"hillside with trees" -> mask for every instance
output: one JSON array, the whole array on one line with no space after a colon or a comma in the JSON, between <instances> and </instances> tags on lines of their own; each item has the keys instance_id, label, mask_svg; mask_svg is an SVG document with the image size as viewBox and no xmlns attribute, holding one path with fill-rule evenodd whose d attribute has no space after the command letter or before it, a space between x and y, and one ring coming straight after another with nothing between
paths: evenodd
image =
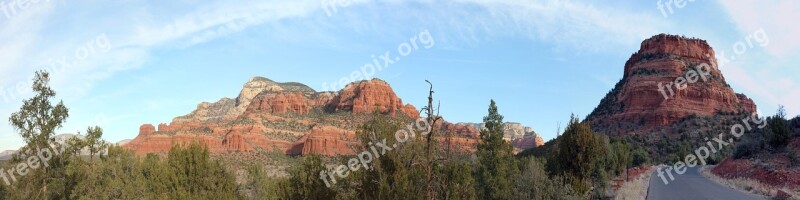
<instances>
[{"instance_id":1,"label":"hillside with trees","mask_svg":"<svg viewBox=\"0 0 800 200\"><path fill-rule=\"evenodd\" d=\"M64 149L63 153L44 161L45 165L30 168L11 185L0 185L0 196L4 199L568 199L607 198L614 195L609 183L610 177L622 175L637 159L629 152L632 148L627 140L610 140L605 136L593 132L588 123L580 122L574 115L564 133L539 151L550 151L545 154L514 155L512 145L503 139L503 118L496 102L492 100L483 121L487 127L480 132L480 143L475 153L454 150L450 136L435 129L411 135L406 141L398 141L397 130L410 129L410 119L399 119L377 112L358 128L357 135L362 151L376 153L373 161L367 165L354 164L352 156L333 156L311 155L287 159L297 160L288 167L286 176L272 176L262 164L246 164L244 172L231 169L226 159L215 158L203 144L194 142L172 146L168 154L152 154L137 156L132 151L106 143L100 139L103 133L101 127L89 127L83 140L77 137L62 146L53 146L52 138L54 133L69 116L67 107L61 103L51 105L56 94L48 85L49 77L47 72L38 72L33 87L37 95L26 101L23 107L11 117L11 121L28 144L22 152L0 167L7 169L37 157L36 150L45 148ZM428 104L423 110L427 116L419 120L435 125L440 118L434 105L432 84ZM376 144L399 144L376 151ZM83 156L78 152L87 148L93 153L89 156ZM346 166L353 170L344 173L335 166ZM326 174L336 175L337 179L326 179ZM446 141L435 141L439 136Z\"/></svg>"}]
</instances>

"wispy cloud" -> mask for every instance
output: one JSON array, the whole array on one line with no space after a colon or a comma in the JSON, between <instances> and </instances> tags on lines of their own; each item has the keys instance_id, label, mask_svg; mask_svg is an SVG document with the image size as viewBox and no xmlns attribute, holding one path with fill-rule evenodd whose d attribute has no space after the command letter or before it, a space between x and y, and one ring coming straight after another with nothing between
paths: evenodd
<instances>
[{"instance_id":1,"label":"wispy cloud","mask_svg":"<svg viewBox=\"0 0 800 200\"><path fill-rule=\"evenodd\" d=\"M71 5L70 2L55 2L47 4L40 4L16 15L12 18L0 23L0 37L15 39L0 41L0 73L11 78L0 80L0 86L13 87L18 83L27 81L34 70L48 68L53 62L65 57L70 58L78 48L82 47L96 35L105 34L113 45L113 49L106 54L99 56L93 56L72 65L66 70L53 75L53 84L63 88L74 98L79 98L97 82L110 77L117 73L141 67L152 57L151 53L154 49L185 48L204 43L245 29L252 26L294 17L302 17L321 8L319 1L307 0L303 1L221 1L211 2L182 11L176 9L175 14L146 18L142 16L158 15L147 9L133 9L113 15L104 15L104 13L86 13L84 18L74 20L99 21L118 21L114 23L104 23L102 27L86 27L70 28L52 22L57 19L73 12L65 9L81 6L109 7L102 4L113 4L125 2L104 2L96 5L92 4ZM59 30L58 34L47 32L54 29ZM148 2L154 4L159 1Z\"/></svg>"},{"instance_id":2,"label":"wispy cloud","mask_svg":"<svg viewBox=\"0 0 800 200\"><path fill-rule=\"evenodd\" d=\"M740 0L738 1L719 1L742 32L748 33L756 30L762 28L769 34L771 39L779 42L772 43L766 47L769 53L778 56L796 55L800 48L800 41L797 37L800 33L800 28L794 19L800 19L800 1L794 1L786 0L766 3L762 1L752 0Z\"/></svg>"},{"instance_id":3,"label":"wispy cloud","mask_svg":"<svg viewBox=\"0 0 800 200\"><path fill-rule=\"evenodd\" d=\"M321 7L319 2L306 0L307 1L271 1L261 2L241 1L235 2L221 1L205 5L175 19L165 20L166 23L159 23L136 25L131 45L144 46L154 46L170 42L184 42L180 45L194 45L246 29L247 27L294 17L304 17L314 11L318 11Z\"/></svg>"},{"instance_id":4,"label":"wispy cloud","mask_svg":"<svg viewBox=\"0 0 800 200\"><path fill-rule=\"evenodd\" d=\"M132 2L96 2L90 5L83 2L68 2L56 1L38 4L8 19L0 16L0 38L7 38L0 41L0 73L5 77L0 82L0 91L14 96L0 97L0 110L5 120L23 98L29 95L29 80L36 69L49 69L50 64L64 57L73 60L78 49L84 47L99 35L107 36L113 49L100 55L88 57L75 63L61 71L53 72L52 83L59 92L59 98L77 100L89 93L98 81L103 81L119 73L142 67L153 57L152 52L159 49L186 48L200 44L234 33L245 30L249 27L294 17L302 17L320 9L320 2L312 0L303 1L221 1L209 2L182 10L171 10L170 14L156 13L149 9L127 9L123 11L110 11L99 8L122 7L136 8L142 5L124 5ZM1 135L0 146L19 146L19 141L8 124L0 126ZM15 90L19 84L25 91L20 93ZM142 4L158 4L162 1L152 1ZM65 21L66 16L70 16L72 21ZM104 11L96 14L88 11Z\"/></svg>"},{"instance_id":5,"label":"wispy cloud","mask_svg":"<svg viewBox=\"0 0 800 200\"><path fill-rule=\"evenodd\" d=\"M466 24L465 31L482 30L496 34L512 34L526 36L547 43L554 44L557 48L575 52L612 50L621 47L636 47L641 40L659 33L669 24L651 13L638 13L633 11L581 2L550 0L545 1L511 0L500 1L490 0L459 0L460 3L479 6L478 10L485 11L476 14L466 13L457 17L466 17L460 21Z\"/></svg>"},{"instance_id":6,"label":"wispy cloud","mask_svg":"<svg viewBox=\"0 0 800 200\"><path fill-rule=\"evenodd\" d=\"M741 85L745 89L744 94L755 94L754 98L762 102L758 105L773 109L779 104L785 105L790 114L800 113L800 86L796 81L797 75L800 71L796 66L800 59L800 38L796 38L800 33L800 28L793 19L800 19L800 1L778 1L766 3L762 1L750 0L741 0L739 1L719 1L743 36L761 28L769 35L769 44L763 47L766 53L761 57L760 62L747 62L733 63L730 68L726 68L724 72L730 72L730 81L737 85Z\"/></svg>"}]
</instances>

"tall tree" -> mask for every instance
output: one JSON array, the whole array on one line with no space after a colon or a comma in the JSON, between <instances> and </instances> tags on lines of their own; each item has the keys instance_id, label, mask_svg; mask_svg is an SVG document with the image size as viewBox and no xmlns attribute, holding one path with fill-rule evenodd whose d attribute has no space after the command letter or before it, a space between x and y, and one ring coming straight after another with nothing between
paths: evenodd
<instances>
[{"instance_id":1,"label":"tall tree","mask_svg":"<svg viewBox=\"0 0 800 200\"><path fill-rule=\"evenodd\" d=\"M632 150L630 145L626 139L620 139L613 142L611 147L614 153L614 157L616 158L616 162L611 164L614 164L613 168L616 174L625 173L627 176L627 171L628 167L631 167L632 159Z\"/></svg>"},{"instance_id":2,"label":"tall tree","mask_svg":"<svg viewBox=\"0 0 800 200\"><path fill-rule=\"evenodd\" d=\"M57 93L49 87L49 73L45 71L36 72L32 88L36 95L31 98L24 101L19 111L12 114L9 120L14 129L19 132L20 135L27 144L27 146L23 147L23 152L30 150L39 150L43 148L49 148L50 140L54 135L55 131L62 126L68 116L68 110L61 100L54 107L50 101Z\"/></svg>"},{"instance_id":3,"label":"tall tree","mask_svg":"<svg viewBox=\"0 0 800 200\"><path fill-rule=\"evenodd\" d=\"M9 121L12 126L19 134L27 144L20 150L30 155L35 154L38 150L50 149L50 144L53 143L52 139L57 129L62 127L63 124L69 116L67 107L60 101L55 105L52 104L51 100L57 93L49 87L50 76L48 72L44 71L38 71L35 75L32 87L35 95L29 99L24 100L20 110L12 114ZM32 181L31 187L42 192L36 192L27 198L32 198L49 199L48 188L48 181L51 178L36 176L42 178ZM44 177L49 175L47 167L42 167Z\"/></svg>"},{"instance_id":4,"label":"tall tree","mask_svg":"<svg viewBox=\"0 0 800 200\"><path fill-rule=\"evenodd\" d=\"M488 115L484 117L485 129L480 131L481 142L478 146L477 153L479 164L477 171L478 191L480 199L511 199L515 176L519 174L515 158L513 156L513 147L503 139L503 116L498 113L498 109L494 100L491 100L488 111Z\"/></svg>"}]
</instances>

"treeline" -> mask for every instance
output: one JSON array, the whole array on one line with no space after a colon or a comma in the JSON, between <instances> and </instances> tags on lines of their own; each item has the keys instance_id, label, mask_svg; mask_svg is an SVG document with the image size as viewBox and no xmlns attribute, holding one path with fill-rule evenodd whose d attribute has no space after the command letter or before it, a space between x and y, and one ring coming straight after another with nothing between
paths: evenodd
<instances>
[{"instance_id":1,"label":"treeline","mask_svg":"<svg viewBox=\"0 0 800 200\"><path fill-rule=\"evenodd\" d=\"M733 153L733 157L737 159L750 158L762 153L787 153L788 160L793 163L800 163L800 155L797 149L793 148L787 148L794 137L800 137L800 116L787 120L784 106L780 106L776 113L761 120L766 120L766 125L762 128L755 128L751 131L746 132L743 136L741 142L737 143L736 147Z\"/></svg>"},{"instance_id":2,"label":"treeline","mask_svg":"<svg viewBox=\"0 0 800 200\"><path fill-rule=\"evenodd\" d=\"M375 153L370 162L353 163L353 156L323 157L314 155L304 156L298 164L290 166L288 178L270 177L260 165L249 165L245 173L236 173L226 170L225 163L210 158L207 148L197 144L174 146L166 156L151 155L141 158L119 147L106 145L100 138L103 131L99 128L90 128L85 139L71 139L62 154L44 162L48 166L32 169L10 186L0 185L0 199L448 199L604 199L612 196L609 179L623 175L628 168L649 163L647 156L624 139L610 139L592 131L588 124L573 117L562 136L531 152L515 156L511 144L503 139L503 120L494 101L491 100L487 114L483 120L487 128L480 131L480 142L475 153L469 153L459 150L462 143L454 142L448 133L441 133L432 127L427 134L419 134L398 146L398 130L412 129L406 120L401 120L380 114L373 115L371 120L360 127L358 133L361 149ZM68 118L68 109L61 103L52 106L50 99L56 95L48 86L49 76L44 72L38 72L34 81L36 96L26 101L20 110L12 115L11 123L28 144L9 164L28 163L37 149L48 148L52 143L53 132ZM427 115L423 120L428 124L436 124L439 119L433 106L433 91L431 87L428 105L423 109ZM81 156L82 149L90 149L90 156ZM345 165L350 171L340 170Z\"/></svg>"},{"instance_id":3,"label":"treeline","mask_svg":"<svg viewBox=\"0 0 800 200\"><path fill-rule=\"evenodd\" d=\"M437 155L432 163L433 181L428 181L424 165L429 163L424 159L426 144L423 137L418 137L416 141L407 143L382 156L372 163L369 170L350 171L348 176L338 179L338 183L329 188L321 179L321 174L336 171L323 165L320 156L305 156L300 164L291 168L289 178L278 179L268 177L257 167L251 170L252 179L246 187L253 198L258 199L548 199L605 199L613 196L610 181L614 176L623 176L628 168L649 163L647 153L642 149L634 148L624 139L612 140L591 131L588 124L579 122L574 116L563 135L538 151L549 152L545 155L532 155L514 156L512 145L502 139L502 119L493 100L484 121L486 129L481 131L481 142L474 154L452 151L448 142L434 143ZM403 123L381 115L374 115L372 120L364 125L358 133L361 138L362 147L366 149L372 144L386 137L388 145L395 143L395 132L404 128ZM348 165L346 156L333 159L332 163ZM433 189L433 194L429 193L429 187Z\"/></svg>"},{"instance_id":4,"label":"treeline","mask_svg":"<svg viewBox=\"0 0 800 200\"><path fill-rule=\"evenodd\" d=\"M143 158L138 158L130 151L117 146L109 146L106 154L101 155L96 159L75 155L61 159L66 161L66 165L50 166L47 170L41 169L33 171L27 176L18 178L19 182L10 186L3 187L0 199L242 199L238 192L238 187L232 174L226 171L222 164L209 158L208 150L198 144L183 146L174 146L165 159L153 154Z\"/></svg>"},{"instance_id":5,"label":"treeline","mask_svg":"<svg viewBox=\"0 0 800 200\"><path fill-rule=\"evenodd\" d=\"M89 128L84 138L74 137L62 143L54 141L53 137L56 130L61 127L69 115L67 107L60 102L54 105L51 100L56 94L49 86L49 74L41 71L36 73L33 85L35 96L24 101L20 110L12 114L9 121L13 127L27 143L12 159L0 165L4 174L0 180L0 199L242 199L233 175L226 171L223 164L210 158L208 149L197 144L173 147L164 159L156 155L149 155L144 158L138 158L130 151L117 146L110 146L101 139L103 132L99 127Z\"/></svg>"}]
</instances>

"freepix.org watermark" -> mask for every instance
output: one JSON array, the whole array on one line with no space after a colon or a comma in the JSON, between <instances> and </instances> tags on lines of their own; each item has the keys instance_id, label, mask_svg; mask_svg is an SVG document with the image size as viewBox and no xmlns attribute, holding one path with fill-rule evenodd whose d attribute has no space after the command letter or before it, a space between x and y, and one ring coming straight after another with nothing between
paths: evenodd
<instances>
[{"instance_id":1,"label":"freepix.org watermark","mask_svg":"<svg viewBox=\"0 0 800 200\"><path fill-rule=\"evenodd\" d=\"M659 91L663 96L665 100L667 100L676 95L676 91L687 89L689 84L695 83L701 80L705 83L709 78L712 68L720 69L728 63L734 60L739 56L745 53L750 49L755 48L756 44L761 47L763 47L769 44L769 37L763 29L763 27L744 37L742 41L735 42L732 47L734 55L729 57L725 56L725 51L721 51L716 55L717 63L702 63L694 67L690 67L684 76L676 77L674 81L665 83L659 82L657 86ZM706 55L706 57L713 61L710 55Z\"/></svg>"},{"instance_id":2,"label":"freepix.org watermark","mask_svg":"<svg viewBox=\"0 0 800 200\"><path fill-rule=\"evenodd\" d=\"M331 170L326 170L320 171L320 178L325 184L329 188L336 184L337 184L337 177L343 179L349 176L351 172L355 172L359 170L363 167L366 170L372 170L371 165L374 160L401 146L406 142L411 140L417 136L417 131L422 136L429 134L433 129L427 120L423 118L419 118L414 122L406 126L406 129L397 130L394 135L397 143L393 144L388 144L385 138L380 141L368 142L368 148L362 152L357 154L355 158L350 159L346 164L339 165Z\"/></svg>"},{"instance_id":3,"label":"freepix.org watermark","mask_svg":"<svg viewBox=\"0 0 800 200\"><path fill-rule=\"evenodd\" d=\"M698 80L707 81L710 74L710 65L706 63L703 63L692 69L691 68L686 72L685 76L680 76L676 78L674 82L669 82L665 84L658 82L658 89L665 99L669 99L670 97L675 95L675 91L673 91L673 86L678 90L682 90L687 88L689 84L697 82ZM669 96L667 93L668 90Z\"/></svg>"},{"instance_id":4,"label":"freepix.org watermark","mask_svg":"<svg viewBox=\"0 0 800 200\"><path fill-rule=\"evenodd\" d=\"M45 168L49 167L49 161L55 157L53 156L59 156L65 151L67 144L57 144L55 145L51 143L49 147L42 148L34 152L27 152L29 153L26 159L22 162L15 165L11 165L14 167L7 170L0 168L0 178L5 185L10 185L17 182L19 177L21 178L27 175L33 170L37 169L41 167Z\"/></svg>"},{"instance_id":5,"label":"freepix.org watermark","mask_svg":"<svg viewBox=\"0 0 800 200\"><path fill-rule=\"evenodd\" d=\"M331 83L325 82L322 86L324 91L335 91L341 89L349 83L361 80L371 80L376 73L388 68L392 65L401 60L401 58L409 55L414 51L422 48L427 49L431 48L435 45L435 41L433 37L427 29L410 38L408 42L404 42L398 45L397 50L398 56L393 56L389 50L378 56L371 55L372 61L363 65L358 69L352 71L349 76L345 76Z\"/></svg>"},{"instance_id":6,"label":"freepix.org watermark","mask_svg":"<svg viewBox=\"0 0 800 200\"><path fill-rule=\"evenodd\" d=\"M760 28L748 35L747 35L740 41L735 42L732 46L733 55L729 56L725 56L725 51L720 51L716 56L718 64L717 66L721 69L725 67L727 63L734 61L738 58L736 57L746 53L750 49L755 48L756 43L760 47L764 47L769 45L770 40L768 35L763 28Z\"/></svg>"},{"instance_id":7,"label":"freepix.org watermark","mask_svg":"<svg viewBox=\"0 0 800 200\"><path fill-rule=\"evenodd\" d=\"M27 9L30 9L30 7L40 3L41 2L48 2L51 0L10 0L8 1L0 1L0 9L6 18L10 20L11 19Z\"/></svg>"},{"instance_id":8,"label":"freepix.org watermark","mask_svg":"<svg viewBox=\"0 0 800 200\"><path fill-rule=\"evenodd\" d=\"M762 129L768 124L765 118L759 118L757 113L752 113L748 118L742 119L742 123L731 126L730 133L733 137L729 137L728 140L724 140L725 133L721 133L710 141L706 137L706 146L702 146L698 148L691 154L685 156L683 160L676 163L672 166L669 166L664 169L660 167L657 170L658 175L666 185L675 180L675 178L672 173L673 169L679 175L686 173L688 167L694 167L698 165L707 165L706 161L712 154L717 153L724 148L726 148L734 143L734 139L737 139L744 135L746 131L749 131L755 128ZM665 172L669 178L665 177Z\"/></svg>"},{"instance_id":9,"label":"freepix.org watermark","mask_svg":"<svg viewBox=\"0 0 800 200\"><path fill-rule=\"evenodd\" d=\"M353 0L321 0L321 5L323 9L326 13L328 17L330 17L337 13L338 13L338 7L346 8L347 7L351 5Z\"/></svg>"},{"instance_id":10,"label":"freepix.org watermark","mask_svg":"<svg viewBox=\"0 0 800 200\"><path fill-rule=\"evenodd\" d=\"M657 5L657 9L661 11L662 15L666 18L675 13L674 12L673 5L677 8L684 8L687 4L689 2L693 2L696 0L665 0L667 1L658 0L656 4Z\"/></svg>"}]
</instances>

